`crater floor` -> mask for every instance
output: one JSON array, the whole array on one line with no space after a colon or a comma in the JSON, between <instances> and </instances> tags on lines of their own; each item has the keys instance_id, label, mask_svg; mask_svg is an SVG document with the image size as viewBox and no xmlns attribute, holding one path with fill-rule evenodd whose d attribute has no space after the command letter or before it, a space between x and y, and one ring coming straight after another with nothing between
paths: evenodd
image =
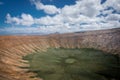
<instances>
[{"instance_id":1,"label":"crater floor","mask_svg":"<svg viewBox=\"0 0 120 80\"><path fill-rule=\"evenodd\" d=\"M90 48L83 48L79 49L75 48L74 49L66 48L50 48L43 52L37 50L33 53L25 56L23 58L24 60L28 60L30 62L26 63L31 65L28 67L24 67L22 68L29 69L28 73L31 72L36 73L36 76L31 76L31 78L39 77L43 79L44 80L118 80L120 74L118 74L118 70L120 70L120 67L118 59L119 59L118 56L111 54L106 53L102 51Z\"/></svg>"}]
</instances>

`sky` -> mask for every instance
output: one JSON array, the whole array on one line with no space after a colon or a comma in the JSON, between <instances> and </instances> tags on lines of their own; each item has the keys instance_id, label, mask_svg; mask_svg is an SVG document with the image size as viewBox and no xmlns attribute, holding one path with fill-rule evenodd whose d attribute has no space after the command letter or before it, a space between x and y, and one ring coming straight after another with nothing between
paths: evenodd
<instances>
[{"instance_id":1,"label":"sky","mask_svg":"<svg viewBox=\"0 0 120 80\"><path fill-rule=\"evenodd\" d=\"M59 33L77 32L93 30L109 29L116 28L120 28L120 0L0 0L0 35L8 35L27 34L42 34Z\"/></svg>"}]
</instances>

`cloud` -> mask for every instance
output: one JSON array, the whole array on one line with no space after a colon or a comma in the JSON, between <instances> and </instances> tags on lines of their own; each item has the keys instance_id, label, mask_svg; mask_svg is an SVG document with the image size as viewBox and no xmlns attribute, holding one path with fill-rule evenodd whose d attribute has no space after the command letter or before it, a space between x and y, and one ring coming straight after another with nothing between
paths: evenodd
<instances>
[{"instance_id":1,"label":"cloud","mask_svg":"<svg viewBox=\"0 0 120 80\"><path fill-rule=\"evenodd\" d=\"M120 19L120 15L118 14L111 14L107 16L106 19L106 20L111 21L119 21Z\"/></svg>"},{"instance_id":2,"label":"cloud","mask_svg":"<svg viewBox=\"0 0 120 80\"><path fill-rule=\"evenodd\" d=\"M114 9L119 13L120 13L120 0L108 0L103 4L104 8L112 7Z\"/></svg>"},{"instance_id":3,"label":"cloud","mask_svg":"<svg viewBox=\"0 0 120 80\"><path fill-rule=\"evenodd\" d=\"M12 16L8 13L6 17L7 20L6 23L11 23L17 25L32 26L30 25L34 24L34 20L32 16L29 14L21 13L23 14L19 17L10 17Z\"/></svg>"},{"instance_id":4,"label":"cloud","mask_svg":"<svg viewBox=\"0 0 120 80\"><path fill-rule=\"evenodd\" d=\"M39 10L43 10L45 13L50 14L55 14L59 13L59 10L56 6L52 5L45 5L38 0L31 0L31 2L34 6L35 4L36 9Z\"/></svg>"},{"instance_id":5,"label":"cloud","mask_svg":"<svg viewBox=\"0 0 120 80\"><path fill-rule=\"evenodd\" d=\"M118 14L118 12L120 12L118 8L119 4L119 1L117 0L108 0L102 4L99 3L101 3L100 0L77 0L75 5L66 5L62 8L61 9L56 7L53 5L45 5L38 1L34 0L32 0L33 4L37 7L35 8L39 10L44 10L48 15L39 18L32 17L32 15L23 13L19 16L15 17L10 17L12 16L8 13L6 17L6 23L18 25L29 26L33 27L33 26L38 28L41 29L37 31L48 33L60 32L60 33L69 32L81 31L90 30L95 30L104 29L115 28L120 27L120 14ZM109 6L113 7L114 9L107 9ZM117 10L117 13L114 13L113 12L115 8L116 12ZM48 14L53 14L55 15L51 16ZM112 3L111 3L107 1L112 1ZM32 28L34 29L32 30L38 30L36 29ZM51 8L49 7L52 6ZM53 8L55 9L52 9Z\"/></svg>"},{"instance_id":6,"label":"cloud","mask_svg":"<svg viewBox=\"0 0 120 80\"><path fill-rule=\"evenodd\" d=\"M17 34L15 35L20 34L25 34L23 35L28 34L45 34L41 32L43 31L38 28L32 27L6 27L2 29L0 29L0 34L8 34L6 35L13 34Z\"/></svg>"}]
</instances>

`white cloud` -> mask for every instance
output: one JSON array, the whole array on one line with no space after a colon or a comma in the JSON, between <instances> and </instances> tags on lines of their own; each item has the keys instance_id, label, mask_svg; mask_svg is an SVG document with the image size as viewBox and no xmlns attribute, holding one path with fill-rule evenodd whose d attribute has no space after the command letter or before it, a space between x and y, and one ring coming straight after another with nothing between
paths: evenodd
<instances>
[{"instance_id":1,"label":"white cloud","mask_svg":"<svg viewBox=\"0 0 120 80\"><path fill-rule=\"evenodd\" d=\"M7 33L12 34L33 34L37 33L42 34L42 30L38 29L40 28L30 27L20 27L22 28L16 27L5 27L7 28L0 29L0 33L5 34Z\"/></svg>"},{"instance_id":2,"label":"white cloud","mask_svg":"<svg viewBox=\"0 0 120 80\"><path fill-rule=\"evenodd\" d=\"M7 21L6 19L6 23L12 23L18 25L31 26L33 23L34 25L34 20L32 16L30 14L26 14L24 13L19 17L10 17L12 16L8 13L6 17Z\"/></svg>"},{"instance_id":3,"label":"white cloud","mask_svg":"<svg viewBox=\"0 0 120 80\"><path fill-rule=\"evenodd\" d=\"M35 5L36 9L40 10L44 10L45 13L50 14L55 14L59 13L59 10L56 6L52 5L45 5L38 0L31 0L31 3Z\"/></svg>"},{"instance_id":4,"label":"white cloud","mask_svg":"<svg viewBox=\"0 0 120 80\"><path fill-rule=\"evenodd\" d=\"M11 15L9 14L5 17L7 18L6 23L8 23L18 25L31 26L36 25L38 29L39 28L38 33L39 31L45 33L59 32L63 33L64 32L72 32L76 31L91 30L105 29L114 28L120 27L120 14L114 13L113 15L113 9L107 10L105 9L109 6L110 6L114 7L118 12L120 12L118 8L116 7L115 2L119 7L119 2L117 0L107 0L104 4L100 4L100 0L80 0L76 1L76 4L72 5L66 5L62 8L60 9L56 7L53 5L45 5L42 3L38 1L34 0L32 0L33 4L35 5L38 10L44 10L49 15L42 17L38 18L34 18L29 14L22 13L20 17L11 17ZM102 16L102 15L100 17L96 17L101 14L108 14L106 16ZM37 29L35 28L30 28L31 31L32 29L36 31ZM51 17L49 14L55 14L55 15ZM110 3L110 1L114 2L112 3Z\"/></svg>"},{"instance_id":5,"label":"white cloud","mask_svg":"<svg viewBox=\"0 0 120 80\"><path fill-rule=\"evenodd\" d=\"M108 0L103 4L104 8L111 7L113 7L116 11L120 13L120 0Z\"/></svg>"},{"instance_id":6,"label":"white cloud","mask_svg":"<svg viewBox=\"0 0 120 80\"><path fill-rule=\"evenodd\" d=\"M80 0L82 1L78 1L76 5L80 7L77 7L77 8L80 12L81 13L86 16L90 17L94 17L100 12L98 11L102 9L101 3L100 5L100 0Z\"/></svg>"},{"instance_id":7,"label":"white cloud","mask_svg":"<svg viewBox=\"0 0 120 80\"><path fill-rule=\"evenodd\" d=\"M105 18L109 21L119 21L120 19L120 15L118 14L111 14L109 15Z\"/></svg>"}]
</instances>

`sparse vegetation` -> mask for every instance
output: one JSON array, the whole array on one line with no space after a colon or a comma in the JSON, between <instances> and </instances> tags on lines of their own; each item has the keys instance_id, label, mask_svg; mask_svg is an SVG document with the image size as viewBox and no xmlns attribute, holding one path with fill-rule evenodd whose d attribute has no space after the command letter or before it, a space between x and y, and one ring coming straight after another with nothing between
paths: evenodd
<instances>
[{"instance_id":1,"label":"sparse vegetation","mask_svg":"<svg viewBox=\"0 0 120 80\"><path fill-rule=\"evenodd\" d=\"M120 67L118 58L119 57L114 55L105 53L103 51L92 49L86 49L88 48L81 49L57 48L59 49L54 48L50 48L45 52L41 52L35 51L37 52L28 55L22 58L25 60L28 60L30 65L29 70L29 72L33 72L37 74L37 76L30 76L33 77L39 77L43 79L44 80L110 80L114 79L117 80L119 77L119 71Z\"/></svg>"}]
</instances>

